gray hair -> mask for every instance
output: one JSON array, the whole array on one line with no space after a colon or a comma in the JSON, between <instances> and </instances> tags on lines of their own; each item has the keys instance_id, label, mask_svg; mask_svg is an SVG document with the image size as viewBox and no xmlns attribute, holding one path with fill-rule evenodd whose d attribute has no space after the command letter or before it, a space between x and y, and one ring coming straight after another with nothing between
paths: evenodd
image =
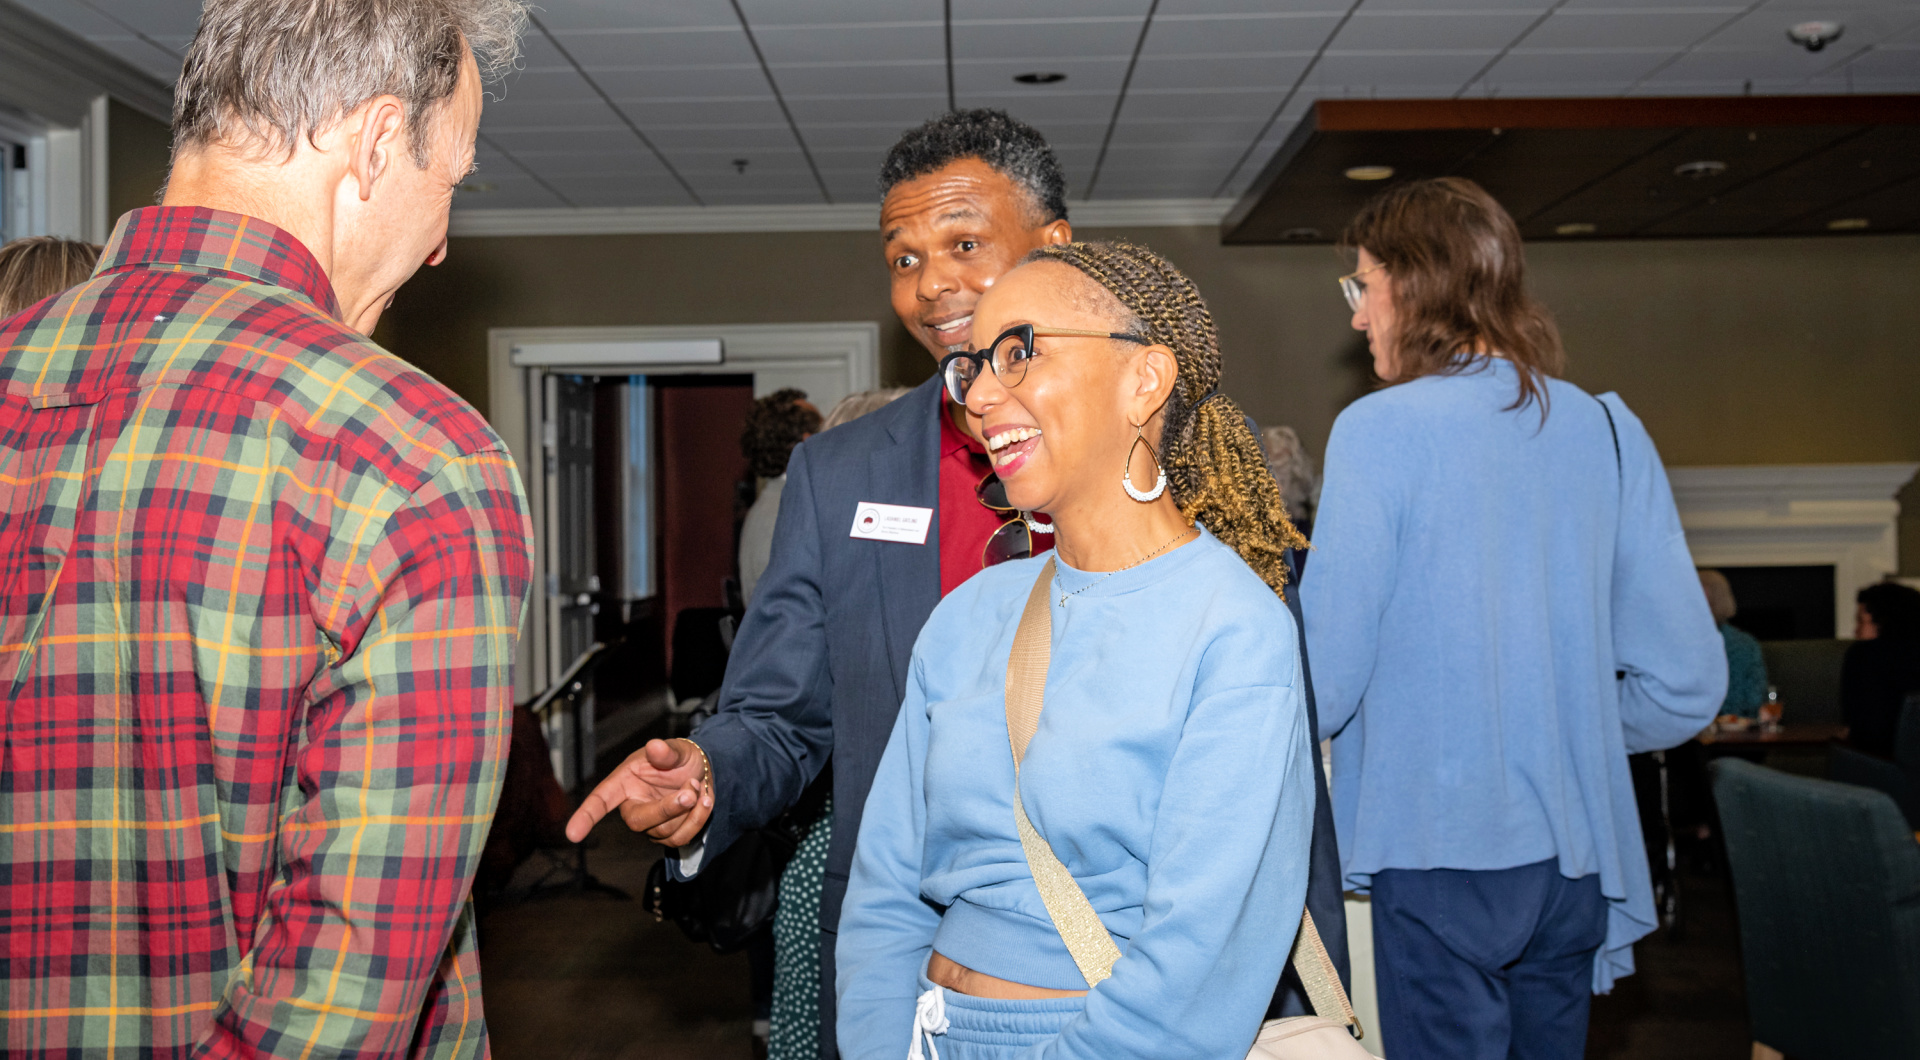
<instances>
[{"instance_id":1,"label":"gray hair","mask_svg":"<svg viewBox=\"0 0 1920 1060\"><path fill-rule=\"evenodd\" d=\"M1298 520L1311 520L1320 492L1319 475L1295 430L1284 425L1262 429L1259 440L1269 469L1279 486L1288 513Z\"/></svg>"},{"instance_id":2,"label":"gray hair","mask_svg":"<svg viewBox=\"0 0 1920 1060\"><path fill-rule=\"evenodd\" d=\"M857 392L844 397L832 408L821 427L822 431L835 427L868 414L909 393L910 387L894 387Z\"/></svg>"},{"instance_id":3,"label":"gray hair","mask_svg":"<svg viewBox=\"0 0 1920 1060\"><path fill-rule=\"evenodd\" d=\"M176 150L250 138L291 153L300 138L313 136L380 95L396 95L406 106L412 155L417 165L426 166L431 112L454 94L465 58L472 52L484 80L498 77L515 66L528 13L522 0L207 0L176 88L173 127Z\"/></svg>"}]
</instances>

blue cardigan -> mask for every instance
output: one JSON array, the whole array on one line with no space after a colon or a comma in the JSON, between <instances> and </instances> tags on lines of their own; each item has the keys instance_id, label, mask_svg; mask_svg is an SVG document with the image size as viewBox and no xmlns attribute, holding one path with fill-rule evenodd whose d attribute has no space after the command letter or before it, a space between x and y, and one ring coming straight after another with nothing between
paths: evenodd
<instances>
[{"instance_id":1,"label":"blue cardigan","mask_svg":"<svg viewBox=\"0 0 1920 1060\"><path fill-rule=\"evenodd\" d=\"M1633 968L1631 943L1656 926L1648 869L1626 754L1681 744L1710 722L1726 690L1727 670L1722 644L1697 580L1662 464L1643 426L1614 394L1597 400L1566 381L1549 381L1550 411L1543 424L1539 405L1507 411L1517 394L1516 369L1506 360L1489 359L1458 375L1426 377L1370 394L1341 412L1328 443L1323 491L1302 596L1323 732L1334 734L1333 794L1347 886L1364 891L1379 869L1502 869L1554 858L1569 879L1597 873L1611 909L1607 939L1595 963L1594 989L1604 991ZM1602 401L1617 428L1617 448Z\"/></svg>"},{"instance_id":2,"label":"blue cardigan","mask_svg":"<svg viewBox=\"0 0 1920 1060\"><path fill-rule=\"evenodd\" d=\"M1053 644L1043 712L1020 773L1022 798L1034 823L1082 887L1123 953L1111 977L1091 992L1084 1010L1037 1056L1098 1058L1243 1055L1263 1018L1297 926L1305 892L1314 795L1295 629L1286 606L1229 548L1205 533L1193 542L1111 578L1058 565L1052 597ZM838 937L839 1044L844 1058L897 1060L908 1046L921 973L932 949L984 974L1038 986L1082 990L1085 984L1044 908L1016 834L1004 694L1007 654L1042 557L991 568L965 582L935 609L914 648L908 693L866 804Z\"/></svg>"}]
</instances>

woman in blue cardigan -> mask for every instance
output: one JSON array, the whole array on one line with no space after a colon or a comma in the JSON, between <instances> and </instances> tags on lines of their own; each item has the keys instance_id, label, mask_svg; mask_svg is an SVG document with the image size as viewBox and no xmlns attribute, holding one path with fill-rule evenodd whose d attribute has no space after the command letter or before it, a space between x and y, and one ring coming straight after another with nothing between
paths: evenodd
<instances>
[{"instance_id":1,"label":"woman in blue cardigan","mask_svg":"<svg viewBox=\"0 0 1920 1060\"><path fill-rule=\"evenodd\" d=\"M930 1047L941 1059L1243 1057L1257 1032L1301 918L1314 802L1302 676L1284 592L1284 549L1302 545L1242 413L1215 391L1221 360L1211 317L1191 282L1153 252L1119 243L1048 247L985 294L975 312L975 334L1000 336L990 347L942 363L950 394L978 418L1010 503L1052 518L1055 553L985 569L943 600L916 641L906 699L868 798L838 936L839 1045L848 1060L895 1060ZM1006 697L1009 653L1031 590L1051 562L1044 598L1052 628L1043 709L1017 777L1024 810L1099 917L1088 933L1118 949L1109 977L1084 973L1048 913L1017 831Z\"/></svg>"},{"instance_id":2,"label":"woman in blue cardigan","mask_svg":"<svg viewBox=\"0 0 1920 1060\"><path fill-rule=\"evenodd\" d=\"M1631 943L1655 927L1655 911L1626 755L1680 744L1712 720L1728 676L1719 636L1700 591L1664 471L1646 431L1614 394L1596 398L1559 378L1563 354L1553 321L1526 292L1518 229L1498 204L1472 182L1450 177L1393 187L1361 211L1344 241L1358 249L1359 270L1341 280L1384 387L1341 412L1328 443L1313 562L1301 591L1322 726L1333 735L1333 799L1347 886L1370 891L1383 1043L1393 1054L1427 1058L1583 1056L1590 996L1632 970Z\"/></svg>"}]
</instances>

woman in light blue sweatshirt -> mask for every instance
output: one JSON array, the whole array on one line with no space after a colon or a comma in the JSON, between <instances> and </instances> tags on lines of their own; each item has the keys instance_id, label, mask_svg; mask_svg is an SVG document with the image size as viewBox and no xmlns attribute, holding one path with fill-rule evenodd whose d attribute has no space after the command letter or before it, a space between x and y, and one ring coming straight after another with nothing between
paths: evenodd
<instances>
[{"instance_id":1,"label":"woman in light blue sweatshirt","mask_svg":"<svg viewBox=\"0 0 1920 1060\"><path fill-rule=\"evenodd\" d=\"M941 602L916 642L906 700L868 797L837 939L840 1053L851 1060L894 1060L932 1047L942 1059L1244 1057L1263 1018L1302 914L1314 796L1299 656L1285 603L1283 549L1299 542L1242 414L1215 391L1220 357L1211 319L1192 284L1156 254L1128 245L1078 244L1045 249L986 293L975 310L975 334L1001 336L987 351L950 356L942 368L950 390L981 423L1010 502L1051 515L1057 552L983 570ZM1050 562L1051 657L1041 715L1017 778L1030 820L1083 891L1122 956L1091 990L1044 905L1016 829L1006 704L1008 658L1029 592Z\"/></svg>"},{"instance_id":2,"label":"woman in light blue sweatshirt","mask_svg":"<svg viewBox=\"0 0 1920 1060\"><path fill-rule=\"evenodd\" d=\"M1560 345L1550 317L1525 293L1519 233L1501 207L1471 182L1453 178L1402 184L1365 208L1346 239L1359 248L1360 270L1342 281L1386 387L1352 404L1337 418L1328 442L1323 491L1302 599L1323 731L1333 733L1335 816L1347 885L1371 893L1383 1044L1395 1055L1426 1057L1581 1057L1590 996L1632 970L1631 943L1655 927L1654 905L1626 754L1678 745L1710 722L1727 684L1721 642L1699 588L1665 474L1648 434L1615 394L1596 398L1559 379Z\"/></svg>"}]
</instances>

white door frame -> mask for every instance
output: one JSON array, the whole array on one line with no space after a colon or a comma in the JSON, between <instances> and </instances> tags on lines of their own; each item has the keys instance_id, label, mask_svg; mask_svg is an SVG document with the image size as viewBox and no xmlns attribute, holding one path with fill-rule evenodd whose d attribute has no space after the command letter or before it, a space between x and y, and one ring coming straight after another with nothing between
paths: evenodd
<instances>
[{"instance_id":1,"label":"white door frame","mask_svg":"<svg viewBox=\"0 0 1920 1060\"><path fill-rule=\"evenodd\" d=\"M843 396L879 386L879 325L871 321L817 323L602 327L496 328L488 331L489 422L508 445L526 491L535 538L534 581L526 626L516 654L516 700L526 700L559 676L549 651L546 475L539 473L544 450L532 434L538 421L534 400L541 392L538 380L552 372L605 375L751 374L756 398L787 386L801 386L817 406L827 410ZM719 339L723 353L720 361L654 362L653 352L636 348L631 361L608 349L619 345ZM579 347L579 359L569 359L568 347Z\"/></svg>"}]
</instances>

